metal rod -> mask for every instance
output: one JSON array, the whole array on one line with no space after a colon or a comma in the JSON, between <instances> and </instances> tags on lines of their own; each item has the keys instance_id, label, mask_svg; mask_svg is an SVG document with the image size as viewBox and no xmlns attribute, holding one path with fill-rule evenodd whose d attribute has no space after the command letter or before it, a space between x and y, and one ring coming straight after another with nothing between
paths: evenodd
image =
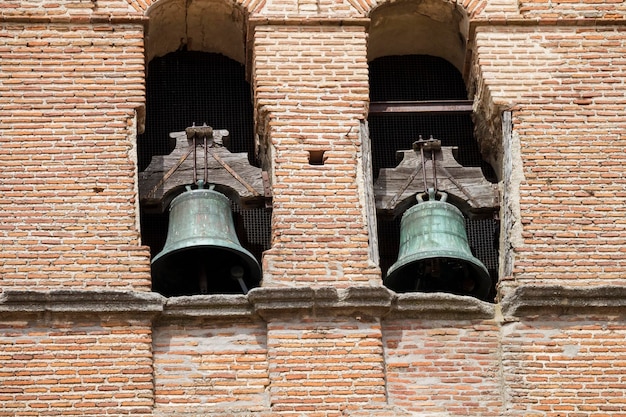
<instances>
[{"instance_id":1,"label":"metal rod","mask_svg":"<svg viewBox=\"0 0 626 417\"><path fill-rule=\"evenodd\" d=\"M198 280L200 294L207 294L208 292L208 282L205 264L203 262L200 267L199 275Z\"/></svg>"},{"instance_id":2,"label":"metal rod","mask_svg":"<svg viewBox=\"0 0 626 417\"><path fill-rule=\"evenodd\" d=\"M420 146L421 157L422 171L423 175L424 191L425 193L428 189L427 182L425 159L424 151L423 146Z\"/></svg>"},{"instance_id":3,"label":"metal rod","mask_svg":"<svg viewBox=\"0 0 626 417\"><path fill-rule=\"evenodd\" d=\"M231 279L236 280L239 284L241 288L244 295L248 294L248 289L243 279L244 271L243 267L239 265L234 265L236 266L231 267L230 271Z\"/></svg>"},{"instance_id":4,"label":"metal rod","mask_svg":"<svg viewBox=\"0 0 626 417\"><path fill-rule=\"evenodd\" d=\"M436 160L435 151L433 150L431 150L431 155L433 174L433 187L436 192L438 188L437 179L437 173Z\"/></svg>"},{"instance_id":5,"label":"metal rod","mask_svg":"<svg viewBox=\"0 0 626 417\"><path fill-rule=\"evenodd\" d=\"M208 154L207 137L208 136L204 135L204 184L208 183Z\"/></svg>"},{"instance_id":6,"label":"metal rod","mask_svg":"<svg viewBox=\"0 0 626 417\"><path fill-rule=\"evenodd\" d=\"M196 184L197 182L197 164L196 159L197 155L196 146L196 138L194 134L193 141L193 183Z\"/></svg>"}]
</instances>

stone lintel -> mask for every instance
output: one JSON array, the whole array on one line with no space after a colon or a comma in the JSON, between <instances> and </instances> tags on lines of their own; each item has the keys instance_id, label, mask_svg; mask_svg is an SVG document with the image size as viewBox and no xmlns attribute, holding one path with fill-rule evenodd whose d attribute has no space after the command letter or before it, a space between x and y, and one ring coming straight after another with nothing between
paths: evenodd
<instances>
[{"instance_id":1,"label":"stone lintel","mask_svg":"<svg viewBox=\"0 0 626 417\"><path fill-rule=\"evenodd\" d=\"M501 304L502 313L505 318L542 315L550 314L565 315L606 314L626 314L626 287L616 286L599 286L591 287L587 286L575 287L551 286L520 286L502 299Z\"/></svg>"},{"instance_id":2,"label":"stone lintel","mask_svg":"<svg viewBox=\"0 0 626 417\"><path fill-rule=\"evenodd\" d=\"M270 319L302 315L317 316L347 315L399 319L443 319L447 320L495 318L498 306L472 297L441 293L396 293L384 287L378 287L318 288L281 288L261 287L252 289L247 295L235 294L216 294L166 298L156 293L146 292L95 290L52 290L46 291L6 290L0 294L0 317L10 317L48 313L61 314L107 316L115 315L157 318L165 320L190 318L207 319ZM502 300L500 307L505 318L549 313L564 314L583 314L596 312L618 314L626 313L626 287L584 287L576 288L527 286L518 288Z\"/></svg>"}]
</instances>

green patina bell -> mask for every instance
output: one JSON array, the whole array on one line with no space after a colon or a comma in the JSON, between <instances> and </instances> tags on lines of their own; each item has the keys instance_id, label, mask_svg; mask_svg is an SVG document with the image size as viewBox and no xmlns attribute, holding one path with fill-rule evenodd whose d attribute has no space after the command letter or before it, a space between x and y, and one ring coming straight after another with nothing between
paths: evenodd
<instances>
[{"instance_id":1,"label":"green patina bell","mask_svg":"<svg viewBox=\"0 0 626 417\"><path fill-rule=\"evenodd\" d=\"M247 293L248 288L258 285L261 277L261 268L254 256L241 245L237 237L231 210L231 202L226 196L212 189L203 189L201 183L198 189L188 190L172 200L170 207L168 233L163 250L152 259L152 274L153 290L167 296L188 295L211 293Z\"/></svg>"},{"instance_id":2,"label":"green patina bell","mask_svg":"<svg viewBox=\"0 0 626 417\"><path fill-rule=\"evenodd\" d=\"M445 292L463 295L470 295L484 300L489 294L492 282L486 267L471 253L462 213L454 206L446 202L447 195L429 190L428 201L424 201L422 196L418 196L418 203L404 213L401 222L399 255L397 261L389 268L385 282L386 286L398 292ZM436 194L441 196L441 200L436 200Z\"/></svg>"}]
</instances>

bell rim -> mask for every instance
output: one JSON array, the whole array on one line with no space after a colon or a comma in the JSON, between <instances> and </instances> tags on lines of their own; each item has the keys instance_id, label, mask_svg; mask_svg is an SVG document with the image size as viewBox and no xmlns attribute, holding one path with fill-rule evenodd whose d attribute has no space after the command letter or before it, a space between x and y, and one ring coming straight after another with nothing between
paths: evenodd
<instances>
[{"instance_id":1,"label":"bell rim","mask_svg":"<svg viewBox=\"0 0 626 417\"><path fill-rule=\"evenodd\" d=\"M453 251L437 250L439 251L426 251L405 256L399 259L388 269L387 274L384 280L384 284L393 286L397 276L402 270L417 261L429 259L441 258L459 260L465 261L471 264L479 275L479 278L487 282L491 283L491 277L485 265L477 258L473 256ZM489 294L491 284L489 286L485 285L481 287L482 291L467 294L483 299Z\"/></svg>"},{"instance_id":2,"label":"bell rim","mask_svg":"<svg viewBox=\"0 0 626 417\"><path fill-rule=\"evenodd\" d=\"M250 268L251 276L251 281L260 282L262 274L261 266L257 259L248 250L241 246L233 244L232 242L225 240L223 244L203 244L204 240L199 238L191 238L178 241L176 245L168 248L164 247L162 251L155 255L151 262L151 266L153 270L158 270L158 264L164 261L166 257L183 251L192 247L195 249L218 249L225 250L240 255L244 255L244 260ZM195 244L194 242L199 242Z\"/></svg>"}]
</instances>

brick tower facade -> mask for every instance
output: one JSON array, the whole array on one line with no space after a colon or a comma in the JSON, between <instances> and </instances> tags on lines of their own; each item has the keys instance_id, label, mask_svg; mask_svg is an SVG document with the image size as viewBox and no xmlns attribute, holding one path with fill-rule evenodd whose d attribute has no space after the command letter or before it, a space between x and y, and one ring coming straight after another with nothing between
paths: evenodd
<instances>
[{"instance_id":1,"label":"brick tower facade","mask_svg":"<svg viewBox=\"0 0 626 417\"><path fill-rule=\"evenodd\" d=\"M620 0L395 0L0 0L0 416L282 416L286 417L381 416L626 416L626 168L626 6ZM270 243L260 258L262 283L245 294L211 294L168 297L151 290L151 254L140 219L141 164L138 158L138 139L146 127L146 82L150 62L179 50L219 54L241 65L250 88L253 126L248 152L265 178ZM371 110L369 65L379 57L421 55L439 57L456 69L466 88L477 147L496 175L499 262L493 296L486 300L443 292L394 292L382 283L387 269L381 267L368 118Z\"/></svg>"}]
</instances>

